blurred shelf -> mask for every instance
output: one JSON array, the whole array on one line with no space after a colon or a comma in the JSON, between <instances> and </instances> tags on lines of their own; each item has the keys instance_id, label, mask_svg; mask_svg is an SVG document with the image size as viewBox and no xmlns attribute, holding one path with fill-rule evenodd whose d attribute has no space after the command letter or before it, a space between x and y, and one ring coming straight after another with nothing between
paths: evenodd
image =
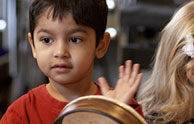
<instances>
[{"instance_id":1,"label":"blurred shelf","mask_svg":"<svg viewBox=\"0 0 194 124\"><path fill-rule=\"evenodd\" d=\"M5 56L0 56L0 66L8 63L8 55L3 55Z\"/></svg>"},{"instance_id":2,"label":"blurred shelf","mask_svg":"<svg viewBox=\"0 0 194 124\"><path fill-rule=\"evenodd\" d=\"M144 44L134 43L130 43L129 45L122 48L123 52L122 57L122 63L123 63L127 60L133 60L134 63L139 63L141 65L141 69L150 69L150 64L152 61L155 49L157 45L158 44L142 45ZM148 47L145 47L146 46Z\"/></svg>"},{"instance_id":3,"label":"blurred shelf","mask_svg":"<svg viewBox=\"0 0 194 124\"><path fill-rule=\"evenodd\" d=\"M9 62L8 58L9 60L8 56L8 52L6 50L0 49L0 66L1 66L8 63Z\"/></svg>"},{"instance_id":4,"label":"blurred shelf","mask_svg":"<svg viewBox=\"0 0 194 124\"><path fill-rule=\"evenodd\" d=\"M162 6L156 5L146 4L142 3L138 3L133 5L132 5L125 9L121 11L121 20L120 18L121 25L122 27L139 26L143 26L156 28L160 29L164 27L170 20L173 14L176 9L176 7L168 6L160 5Z\"/></svg>"}]
</instances>

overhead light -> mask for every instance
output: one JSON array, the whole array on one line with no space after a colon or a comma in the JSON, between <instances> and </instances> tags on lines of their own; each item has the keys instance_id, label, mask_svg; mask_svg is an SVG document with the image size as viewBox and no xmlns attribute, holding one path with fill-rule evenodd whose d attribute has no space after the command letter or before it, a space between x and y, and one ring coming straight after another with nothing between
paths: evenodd
<instances>
[{"instance_id":1,"label":"overhead light","mask_svg":"<svg viewBox=\"0 0 194 124\"><path fill-rule=\"evenodd\" d=\"M0 18L0 30L4 30L6 27L6 21L5 20L1 20Z\"/></svg>"},{"instance_id":2,"label":"overhead light","mask_svg":"<svg viewBox=\"0 0 194 124\"><path fill-rule=\"evenodd\" d=\"M106 29L106 32L110 33L111 39L114 39L117 35L117 30L115 28L111 27L110 27Z\"/></svg>"},{"instance_id":3,"label":"overhead light","mask_svg":"<svg viewBox=\"0 0 194 124\"><path fill-rule=\"evenodd\" d=\"M114 10L116 6L116 4L114 0L106 0L108 8L110 11Z\"/></svg>"}]
</instances>

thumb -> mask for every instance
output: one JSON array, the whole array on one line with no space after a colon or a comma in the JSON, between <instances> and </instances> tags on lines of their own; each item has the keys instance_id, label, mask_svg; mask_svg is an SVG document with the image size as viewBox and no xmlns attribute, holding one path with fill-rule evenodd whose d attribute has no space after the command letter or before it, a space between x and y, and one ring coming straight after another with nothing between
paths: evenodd
<instances>
[{"instance_id":1,"label":"thumb","mask_svg":"<svg viewBox=\"0 0 194 124\"><path fill-rule=\"evenodd\" d=\"M103 95L106 94L106 93L110 88L107 81L104 77L99 77L101 78L98 78L100 88Z\"/></svg>"}]
</instances>

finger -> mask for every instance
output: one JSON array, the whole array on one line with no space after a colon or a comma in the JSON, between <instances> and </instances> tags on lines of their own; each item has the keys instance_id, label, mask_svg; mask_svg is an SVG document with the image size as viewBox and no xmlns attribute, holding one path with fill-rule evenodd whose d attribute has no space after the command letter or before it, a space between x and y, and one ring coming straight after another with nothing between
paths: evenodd
<instances>
[{"instance_id":1,"label":"finger","mask_svg":"<svg viewBox=\"0 0 194 124\"><path fill-rule=\"evenodd\" d=\"M131 77L131 81L129 82L134 82L136 80L138 72L139 72L140 65L138 64L134 64L132 71Z\"/></svg>"},{"instance_id":2,"label":"finger","mask_svg":"<svg viewBox=\"0 0 194 124\"><path fill-rule=\"evenodd\" d=\"M135 90L135 93L137 91L140 85L143 78L143 74L141 73L137 75L137 78L133 86Z\"/></svg>"},{"instance_id":3,"label":"finger","mask_svg":"<svg viewBox=\"0 0 194 124\"><path fill-rule=\"evenodd\" d=\"M143 74L141 73L137 75L137 79L134 84L132 89L130 90L132 91L127 93L131 93L126 95L128 96L127 99L125 99L124 103L128 103L129 104L137 91L141 83L142 77L143 79Z\"/></svg>"},{"instance_id":4,"label":"finger","mask_svg":"<svg viewBox=\"0 0 194 124\"><path fill-rule=\"evenodd\" d=\"M110 89L110 85L109 87L107 80L103 77L99 77L101 78L98 78L99 84L100 87L103 95L107 93L106 92Z\"/></svg>"},{"instance_id":5,"label":"finger","mask_svg":"<svg viewBox=\"0 0 194 124\"><path fill-rule=\"evenodd\" d=\"M120 68L118 70L119 74L119 79L122 78L123 78L124 74L124 66L122 65L118 67Z\"/></svg>"},{"instance_id":6,"label":"finger","mask_svg":"<svg viewBox=\"0 0 194 124\"><path fill-rule=\"evenodd\" d=\"M131 71L132 61L131 60L127 60L125 63L125 70L124 75L125 75L127 79L131 76Z\"/></svg>"}]
</instances>

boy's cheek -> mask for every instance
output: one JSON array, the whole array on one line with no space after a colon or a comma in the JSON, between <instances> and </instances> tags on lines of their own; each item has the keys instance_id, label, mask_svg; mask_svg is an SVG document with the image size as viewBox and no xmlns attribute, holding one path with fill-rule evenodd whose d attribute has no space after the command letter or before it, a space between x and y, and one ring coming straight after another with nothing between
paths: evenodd
<instances>
[{"instance_id":1,"label":"boy's cheek","mask_svg":"<svg viewBox=\"0 0 194 124\"><path fill-rule=\"evenodd\" d=\"M31 52L33 52L33 56L36 60L37 58L37 56L35 50Z\"/></svg>"}]
</instances>

